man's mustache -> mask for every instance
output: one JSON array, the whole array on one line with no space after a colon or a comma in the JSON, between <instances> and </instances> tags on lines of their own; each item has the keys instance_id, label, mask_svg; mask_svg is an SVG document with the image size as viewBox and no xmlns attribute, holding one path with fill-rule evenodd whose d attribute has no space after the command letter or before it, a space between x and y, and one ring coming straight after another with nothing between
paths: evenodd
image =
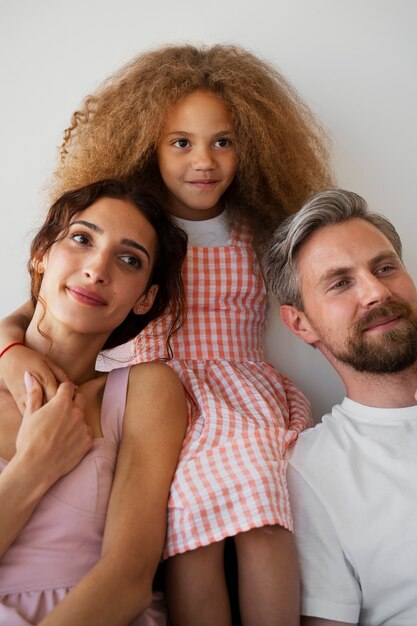
<instances>
[{"instance_id":1,"label":"man's mustache","mask_svg":"<svg viewBox=\"0 0 417 626\"><path fill-rule=\"evenodd\" d=\"M415 315L412 308L408 304L395 301L390 301L378 307L374 308L364 315L354 326L356 332L362 332L365 330L375 322L379 320L393 316L403 317L407 319Z\"/></svg>"}]
</instances>

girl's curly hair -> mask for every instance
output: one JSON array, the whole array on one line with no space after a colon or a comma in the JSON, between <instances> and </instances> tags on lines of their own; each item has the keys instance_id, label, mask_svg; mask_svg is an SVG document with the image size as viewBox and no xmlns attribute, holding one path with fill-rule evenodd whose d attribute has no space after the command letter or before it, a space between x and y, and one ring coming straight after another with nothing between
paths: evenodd
<instances>
[{"instance_id":1,"label":"girl's curly hair","mask_svg":"<svg viewBox=\"0 0 417 626\"><path fill-rule=\"evenodd\" d=\"M197 90L210 90L222 98L229 109L234 126L238 159L237 175L225 195L232 219L246 224L252 231L256 245L262 244L284 217L296 211L311 193L332 185L326 134L308 107L281 73L248 51L234 45L215 45L211 47L190 45L170 45L139 55L103 83L96 93L86 98L80 110L73 114L70 127L65 131L61 152L61 161L53 178L53 192L57 193L104 178L136 179L163 198L163 184L158 172L156 150L161 137L167 111L187 95Z\"/></svg>"}]
</instances>

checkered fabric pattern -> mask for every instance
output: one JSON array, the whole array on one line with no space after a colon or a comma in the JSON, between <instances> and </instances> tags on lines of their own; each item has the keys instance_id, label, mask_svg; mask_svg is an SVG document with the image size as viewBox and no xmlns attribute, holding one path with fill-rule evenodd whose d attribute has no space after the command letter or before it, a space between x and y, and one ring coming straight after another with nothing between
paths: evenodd
<instances>
[{"instance_id":1,"label":"checkered fabric pattern","mask_svg":"<svg viewBox=\"0 0 417 626\"><path fill-rule=\"evenodd\" d=\"M260 268L248 234L235 231L228 246L207 248L189 247L184 269L188 311L186 323L171 341L174 357L169 363L179 375L186 391L189 409L189 426L172 486L169 501L167 541L164 554L165 558L197 548L250 529L269 524L278 524L292 530L292 522L285 476L286 463L283 459L286 448L294 442L299 432L312 424L309 405L299 390L288 380L263 360L263 335L266 312L266 291ZM166 358L165 340L170 319L166 316L148 326L135 340L135 363Z\"/></svg>"}]
</instances>

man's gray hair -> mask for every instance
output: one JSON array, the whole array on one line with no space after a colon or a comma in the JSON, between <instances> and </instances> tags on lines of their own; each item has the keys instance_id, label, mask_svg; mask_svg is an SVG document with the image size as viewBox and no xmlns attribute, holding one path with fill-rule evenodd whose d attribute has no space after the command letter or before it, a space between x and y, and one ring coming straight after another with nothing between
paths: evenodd
<instances>
[{"instance_id":1,"label":"man's gray hair","mask_svg":"<svg viewBox=\"0 0 417 626\"><path fill-rule=\"evenodd\" d=\"M301 281L297 265L297 253L310 235L321 228L329 225L342 223L355 218L363 219L373 225L385 235L392 245L399 258L402 259L402 246L400 238L396 230L389 220L380 214L369 211L365 200L355 193L341 189L332 189L319 192L310 197L299 211L285 220L274 233L264 257L264 271L268 288L277 298L281 304L290 304L303 311L303 303L301 291Z\"/></svg>"}]
</instances>

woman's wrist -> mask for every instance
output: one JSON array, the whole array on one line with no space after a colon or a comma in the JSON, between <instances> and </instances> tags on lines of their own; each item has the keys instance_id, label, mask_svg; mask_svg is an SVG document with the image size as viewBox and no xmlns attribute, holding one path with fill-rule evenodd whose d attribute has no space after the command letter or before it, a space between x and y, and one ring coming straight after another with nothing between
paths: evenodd
<instances>
[{"instance_id":1,"label":"woman's wrist","mask_svg":"<svg viewBox=\"0 0 417 626\"><path fill-rule=\"evenodd\" d=\"M15 346L23 346L25 345L24 342L20 341L13 341L4 347L0 352L0 359L7 351Z\"/></svg>"}]
</instances>

